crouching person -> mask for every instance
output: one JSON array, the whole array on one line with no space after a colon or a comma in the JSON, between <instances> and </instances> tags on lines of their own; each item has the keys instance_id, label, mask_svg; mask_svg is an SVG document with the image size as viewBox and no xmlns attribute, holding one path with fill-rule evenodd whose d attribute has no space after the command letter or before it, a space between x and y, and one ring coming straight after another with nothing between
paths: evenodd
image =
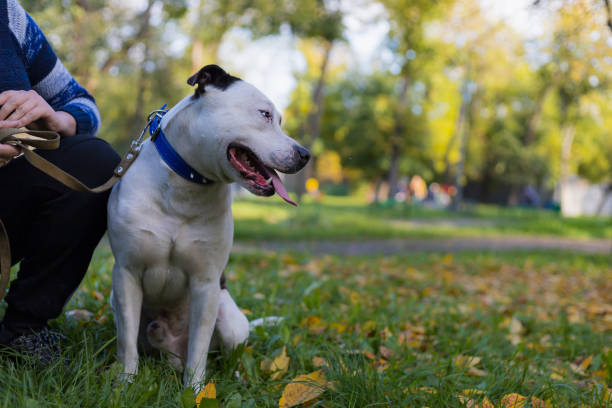
<instances>
[{"instance_id":1,"label":"crouching person","mask_svg":"<svg viewBox=\"0 0 612 408\"><path fill-rule=\"evenodd\" d=\"M68 300L83 279L95 248L106 229L106 205L108 193L96 194L73 191L31 166L14 146L0 145L0 218L6 227L10 242L12 263L20 263L17 277L12 283L5 299L8 305L0 327L0 345L33 355L44 361L51 361L58 351L57 342L59 335L50 331L47 325L50 319L57 318ZM39 27L16 0L0 1L0 128L15 128L24 127L57 131L62 137L58 150L37 152L43 157L92 187L100 185L110 177L120 158L106 142L95 137L99 124L99 114L93 97L77 83L58 59Z\"/></svg>"}]
</instances>

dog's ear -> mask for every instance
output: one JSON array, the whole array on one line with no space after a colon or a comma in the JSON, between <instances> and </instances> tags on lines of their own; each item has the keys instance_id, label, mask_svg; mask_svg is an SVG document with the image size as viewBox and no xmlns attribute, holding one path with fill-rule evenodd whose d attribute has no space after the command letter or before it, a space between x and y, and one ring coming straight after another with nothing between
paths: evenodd
<instances>
[{"instance_id":1,"label":"dog's ear","mask_svg":"<svg viewBox=\"0 0 612 408\"><path fill-rule=\"evenodd\" d=\"M195 74L188 79L187 83L192 86L198 85L197 86L194 97L198 97L205 92L205 87L211 85L222 90L226 89L233 83L240 80L240 79L229 74L220 67L216 65L206 65Z\"/></svg>"}]
</instances>

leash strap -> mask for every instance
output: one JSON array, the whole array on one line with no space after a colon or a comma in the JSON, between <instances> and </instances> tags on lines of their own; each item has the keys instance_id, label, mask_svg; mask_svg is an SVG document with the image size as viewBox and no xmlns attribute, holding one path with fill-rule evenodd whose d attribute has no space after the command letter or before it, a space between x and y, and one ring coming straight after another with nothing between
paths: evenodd
<instances>
[{"instance_id":1,"label":"leash strap","mask_svg":"<svg viewBox=\"0 0 612 408\"><path fill-rule=\"evenodd\" d=\"M73 190L92 193L100 193L108 190L119 181L137 157L141 149L143 136L145 132L146 126L138 140L132 142L130 149L115 169L112 177L101 185L94 188L90 188L80 181L36 153L33 149L53 150L60 146L60 136L57 132L10 128L0 129L0 144L8 144L20 147L27 161L33 166ZM4 298L10 279L11 258L10 245L7 232L0 219L0 301Z\"/></svg>"}]
</instances>

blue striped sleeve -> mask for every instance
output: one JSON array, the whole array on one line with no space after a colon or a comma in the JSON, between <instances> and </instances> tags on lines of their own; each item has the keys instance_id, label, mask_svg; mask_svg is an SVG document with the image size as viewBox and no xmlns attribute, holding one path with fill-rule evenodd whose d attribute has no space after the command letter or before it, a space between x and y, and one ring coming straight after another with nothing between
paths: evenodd
<instances>
[{"instance_id":1,"label":"blue striped sleeve","mask_svg":"<svg viewBox=\"0 0 612 408\"><path fill-rule=\"evenodd\" d=\"M99 112L94 99L70 74L55 54L50 44L34 20L26 13L17 0L8 0L9 18L9 25L22 50L29 79L33 89L43 97L55 111L66 111L75 118L77 125L77 134L95 134L99 128L100 120Z\"/></svg>"}]
</instances>

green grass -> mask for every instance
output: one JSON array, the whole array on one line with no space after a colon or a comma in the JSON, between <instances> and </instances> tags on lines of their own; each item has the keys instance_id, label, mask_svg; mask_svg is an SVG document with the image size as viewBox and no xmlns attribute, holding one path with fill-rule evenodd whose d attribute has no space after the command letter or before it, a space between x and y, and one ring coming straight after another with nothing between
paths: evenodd
<instances>
[{"instance_id":1,"label":"green grass","mask_svg":"<svg viewBox=\"0 0 612 408\"><path fill-rule=\"evenodd\" d=\"M564 218L552 211L479 205L467 206L463 211L453 212L401 204L393 206L373 206L353 197L326 197L321 203L306 199L297 209L275 198L263 199L250 198L239 200L233 204L237 239L260 239L305 240L318 239L347 240L371 238L412 238L467 237L518 235L555 236L584 239L591 238L612 238L612 218L592 217Z\"/></svg>"},{"instance_id":2,"label":"green grass","mask_svg":"<svg viewBox=\"0 0 612 408\"><path fill-rule=\"evenodd\" d=\"M249 339L249 348L239 350L230 358L223 358L217 353L211 354L207 375L216 382L218 399L223 407L276 407L284 386L293 377L316 370L312 357L324 357L328 365L324 372L330 384L313 407L464 407L458 396L466 389L480 390L475 399L486 397L497 405L505 395L515 392L549 401L550 407L611 407L604 399L604 384L612 387L612 270L609 257L551 252L515 252L499 254L468 252L452 255L418 254L402 257L313 258L306 254L252 255L232 255L227 273L231 290L239 306L249 311L249 319L265 316L284 316L284 322L276 326L256 329ZM66 309L88 309L102 319L82 324L61 317L55 326L68 336L65 358L70 362L47 367L0 361L1 407L182 407L181 374L173 371L162 359L143 358L134 384L115 387L114 381L119 368L115 358L114 327L108 305L113 257L104 249L97 251L86 280ZM261 368L261 361L278 355L285 346L290 359L289 371L274 381ZM475 374L455 363L458 355L480 357ZM581 373L572 368L591 355L592 363Z\"/></svg>"}]
</instances>

